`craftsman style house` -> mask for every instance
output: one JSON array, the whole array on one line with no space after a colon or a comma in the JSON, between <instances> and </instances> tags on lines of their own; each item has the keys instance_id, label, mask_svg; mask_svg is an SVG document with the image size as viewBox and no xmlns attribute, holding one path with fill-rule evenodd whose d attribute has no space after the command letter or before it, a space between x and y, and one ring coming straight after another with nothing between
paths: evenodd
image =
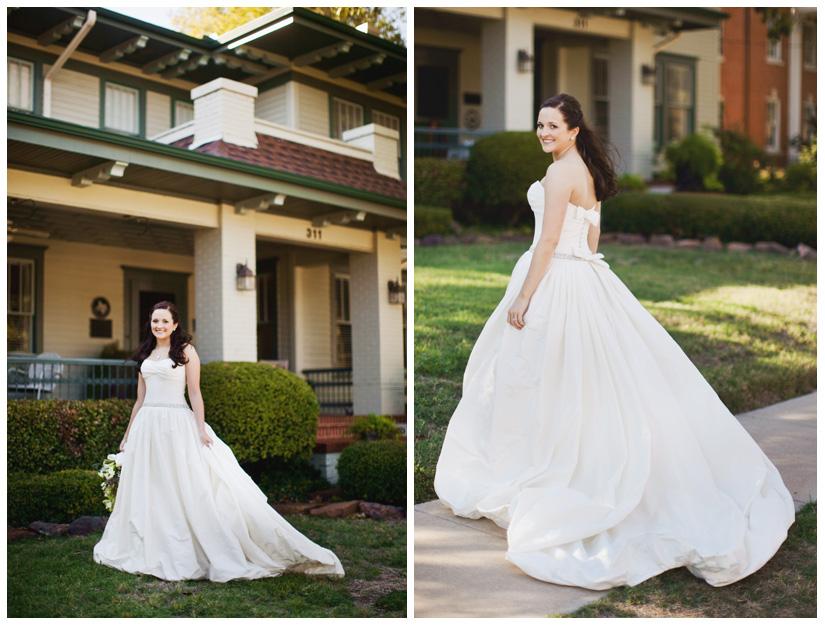
<instances>
[{"instance_id":1,"label":"craftsman style house","mask_svg":"<svg viewBox=\"0 0 825 626\"><path fill-rule=\"evenodd\" d=\"M406 49L359 29L352 28L300 8L282 8L216 38L197 39L103 9L22 7L8 10L7 194L8 226L7 346L9 358L42 355L57 368L62 360L99 357L106 346L134 350L151 304L162 299L174 300L203 360L272 361L307 377L325 372L350 388L334 410L398 415L405 412L404 353L404 298L406 243L405 125L406 113Z\"/></svg>"}]
</instances>

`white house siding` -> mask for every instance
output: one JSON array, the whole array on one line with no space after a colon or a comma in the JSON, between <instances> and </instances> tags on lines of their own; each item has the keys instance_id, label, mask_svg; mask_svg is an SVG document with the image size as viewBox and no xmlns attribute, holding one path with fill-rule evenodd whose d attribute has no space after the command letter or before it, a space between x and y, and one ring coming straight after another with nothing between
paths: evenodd
<instances>
[{"instance_id":1,"label":"white house siding","mask_svg":"<svg viewBox=\"0 0 825 626\"><path fill-rule=\"evenodd\" d=\"M277 124L287 126L291 126L288 113L288 85L285 84L258 94L255 104L255 118L262 119Z\"/></svg>"},{"instance_id":2,"label":"white house siding","mask_svg":"<svg viewBox=\"0 0 825 626\"><path fill-rule=\"evenodd\" d=\"M324 136L330 136L329 101L329 93L304 85L295 83L295 90L297 121L296 128Z\"/></svg>"},{"instance_id":3,"label":"white house siding","mask_svg":"<svg viewBox=\"0 0 825 626\"><path fill-rule=\"evenodd\" d=\"M52 90L51 117L78 124L97 128L100 124L100 79L95 76L62 68L52 77ZM51 67L44 64L43 71L45 75Z\"/></svg>"},{"instance_id":4,"label":"white house siding","mask_svg":"<svg viewBox=\"0 0 825 626\"><path fill-rule=\"evenodd\" d=\"M54 240L49 240L44 256L43 299L42 305L44 339L44 351L57 353L66 358L97 358L104 345L116 341L124 348L124 273L122 266L189 273L193 272L193 259L189 256ZM111 304L112 338L90 338L91 303L97 297L105 297ZM189 280L189 310L194 311L194 284ZM191 318L187 325L191 330Z\"/></svg>"},{"instance_id":5,"label":"white house siding","mask_svg":"<svg viewBox=\"0 0 825 626\"><path fill-rule=\"evenodd\" d=\"M294 275L295 345L295 371L299 373L304 369L323 368L331 367L332 352L330 271L328 264L309 267L296 267Z\"/></svg>"},{"instance_id":6,"label":"white house siding","mask_svg":"<svg viewBox=\"0 0 825 626\"><path fill-rule=\"evenodd\" d=\"M170 129L172 124L171 119L171 97L167 95L151 91L147 91L146 96L146 136L150 137L166 131Z\"/></svg>"}]
</instances>

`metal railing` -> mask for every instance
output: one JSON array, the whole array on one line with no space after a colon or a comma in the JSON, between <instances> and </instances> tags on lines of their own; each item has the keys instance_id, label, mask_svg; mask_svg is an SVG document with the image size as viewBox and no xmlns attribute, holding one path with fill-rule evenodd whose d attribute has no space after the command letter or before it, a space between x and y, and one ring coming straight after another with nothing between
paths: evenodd
<instances>
[{"instance_id":1,"label":"metal railing","mask_svg":"<svg viewBox=\"0 0 825 626\"><path fill-rule=\"evenodd\" d=\"M414 157L433 157L462 160L469 158L470 150L477 140L485 136L493 134L499 131L491 130L473 130L450 128L414 127Z\"/></svg>"},{"instance_id":2,"label":"metal railing","mask_svg":"<svg viewBox=\"0 0 825 626\"><path fill-rule=\"evenodd\" d=\"M351 415L353 410L352 387L352 368L330 368L326 369L306 369L301 371L315 393L320 405L321 414L332 415Z\"/></svg>"},{"instance_id":3,"label":"metal railing","mask_svg":"<svg viewBox=\"0 0 825 626\"><path fill-rule=\"evenodd\" d=\"M25 398L42 399L55 398L76 400L81 399L102 399L113 398L134 399L137 395L137 373L134 362L127 362L117 359L77 359L48 356L30 357L9 355L7 359L7 398Z\"/></svg>"}]
</instances>

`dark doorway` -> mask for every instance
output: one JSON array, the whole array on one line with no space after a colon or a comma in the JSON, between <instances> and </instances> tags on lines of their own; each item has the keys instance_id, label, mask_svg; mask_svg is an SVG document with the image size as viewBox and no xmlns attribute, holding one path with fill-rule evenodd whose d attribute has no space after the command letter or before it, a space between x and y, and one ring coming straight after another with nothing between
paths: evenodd
<instances>
[{"instance_id":1,"label":"dark doorway","mask_svg":"<svg viewBox=\"0 0 825 626\"><path fill-rule=\"evenodd\" d=\"M143 291L139 291L139 316L138 318L140 330L140 343L146 338L147 329L146 324L150 317L152 308L156 304L162 301L167 301L175 304L177 309L176 294L169 292Z\"/></svg>"},{"instance_id":2,"label":"dark doorway","mask_svg":"<svg viewBox=\"0 0 825 626\"><path fill-rule=\"evenodd\" d=\"M256 265L257 283L257 333L258 361L278 360L277 288L277 258L258 260Z\"/></svg>"}]
</instances>

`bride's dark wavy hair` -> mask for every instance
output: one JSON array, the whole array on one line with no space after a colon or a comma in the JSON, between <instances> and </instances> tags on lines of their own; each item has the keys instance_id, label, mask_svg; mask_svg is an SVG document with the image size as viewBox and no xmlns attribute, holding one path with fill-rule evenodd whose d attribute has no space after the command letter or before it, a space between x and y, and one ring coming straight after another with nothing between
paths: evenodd
<instances>
[{"instance_id":1,"label":"bride's dark wavy hair","mask_svg":"<svg viewBox=\"0 0 825 626\"><path fill-rule=\"evenodd\" d=\"M169 356L173 361L173 368L188 362L188 358L184 354L184 348L192 341L192 335L185 331L179 323L177 307L169 301L161 301L152 307L149 320L145 323L145 337L135 352L129 359L136 361L139 372L143 361L147 359L156 346L157 341L151 330L151 316L157 310L165 309L169 311L174 322L178 325L171 335L170 339L171 343L169 352Z\"/></svg>"},{"instance_id":2,"label":"bride's dark wavy hair","mask_svg":"<svg viewBox=\"0 0 825 626\"><path fill-rule=\"evenodd\" d=\"M585 163L594 181L596 197L598 201L605 201L619 193L619 189L614 162L605 146L607 146L616 154L616 148L605 138L601 137L587 126L584 119L580 104L575 97L563 93L549 98L539 108L551 107L559 111L569 130L579 127L579 132L575 142L578 151Z\"/></svg>"}]
</instances>

